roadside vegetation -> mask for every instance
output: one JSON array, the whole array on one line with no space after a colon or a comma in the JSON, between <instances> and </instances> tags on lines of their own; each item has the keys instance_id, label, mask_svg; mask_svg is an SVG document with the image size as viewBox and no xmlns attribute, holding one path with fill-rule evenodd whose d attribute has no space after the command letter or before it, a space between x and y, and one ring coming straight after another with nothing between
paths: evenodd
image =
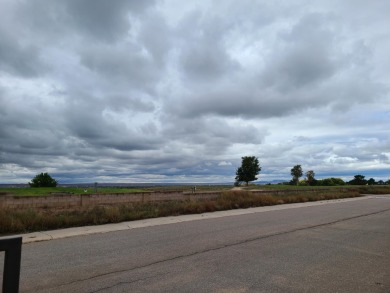
<instances>
[{"instance_id":1,"label":"roadside vegetation","mask_svg":"<svg viewBox=\"0 0 390 293\"><path fill-rule=\"evenodd\" d=\"M234 209L323 200L357 197L363 194L390 194L390 182L376 181L372 178L367 181L363 175L355 175L351 181L345 182L339 178L328 178L316 180L314 171L310 170L305 173L306 178L302 180L303 171L300 165L296 165L291 169L292 181L276 184L257 185L248 183L256 180L261 168L257 157L242 157L242 165L237 169L235 187L232 191L232 185L159 186L138 188L97 186L97 182L92 187L58 187L58 182L47 173L41 173L34 177L26 188L0 188L0 196L8 195L19 196L46 196L60 194L126 193L137 192L199 192L222 191L221 195L215 199L137 203L125 205L103 205L86 208L64 209L16 209L0 208L0 235L12 234L80 226L113 223L150 218L209 212ZM260 194L255 195L250 190L291 190L295 192Z\"/></svg>"},{"instance_id":2,"label":"roadside vegetation","mask_svg":"<svg viewBox=\"0 0 390 293\"><path fill-rule=\"evenodd\" d=\"M51 209L31 209L21 210L3 209L0 214L0 235L31 232L80 226L113 223L159 217L183 215L234 209L256 207L283 204L356 197L360 196L360 191L356 188L342 190L323 190L319 189L315 192L308 192L280 195L255 195L248 191L243 190L233 191L225 191L217 199L209 200L198 200L140 203L125 205L117 205L97 206L86 209L61 210Z\"/></svg>"},{"instance_id":3,"label":"roadside vegetation","mask_svg":"<svg viewBox=\"0 0 390 293\"><path fill-rule=\"evenodd\" d=\"M390 194L390 185L368 185L364 186L360 186L359 188L359 192L362 194L378 194L376 195L385 194Z\"/></svg>"}]
</instances>

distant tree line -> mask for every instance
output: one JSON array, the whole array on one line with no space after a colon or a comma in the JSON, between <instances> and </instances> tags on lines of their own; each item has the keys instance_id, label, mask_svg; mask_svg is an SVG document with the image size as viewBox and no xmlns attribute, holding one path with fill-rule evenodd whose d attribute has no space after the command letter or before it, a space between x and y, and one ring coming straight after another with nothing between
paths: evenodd
<instances>
[{"instance_id":1,"label":"distant tree line","mask_svg":"<svg viewBox=\"0 0 390 293\"><path fill-rule=\"evenodd\" d=\"M354 185L385 185L390 184L390 179L386 181L381 180L377 181L373 178L366 180L364 175L355 175L353 179L349 181L345 181L340 178L334 178L334 177L322 179L319 180L315 179L315 174L313 170L310 170L305 173L306 177L302 180L299 180L300 177L302 177L303 173L301 165L295 165L291 170L292 180L289 182L285 182L284 184L292 185L309 186L331 186Z\"/></svg>"},{"instance_id":2,"label":"distant tree line","mask_svg":"<svg viewBox=\"0 0 390 293\"><path fill-rule=\"evenodd\" d=\"M279 183L284 185L309 186L332 186L355 185L385 185L390 184L390 179L386 181L381 180L377 181L373 178L367 180L364 175L355 175L353 179L349 181L345 181L340 178L330 177L332 178L316 179L315 176L315 172L312 170L308 170L305 174L305 179L300 180L304 173L301 165L296 165L289 171L292 177L291 181L287 182ZM261 170L260 164L258 158L254 156L246 156L242 157L242 161L241 166L237 168L236 173L235 182L235 186L239 186L243 181L247 186L249 182L257 180L257 176Z\"/></svg>"},{"instance_id":3,"label":"distant tree line","mask_svg":"<svg viewBox=\"0 0 390 293\"><path fill-rule=\"evenodd\" d=\"M291 170L292 180L289 182L280 183L285 185L308 186L340 186L348 184L349 185L386 185L390 184L390 179L386 181L381 180L377 181L373 178L366 180L364 175L355 175L353 179L346 182L339 178L332 177L319 180L315 179L315 172L312 170L306 171L304 180L299 180L303 175L303 171L301 165L295 165ZM240 167L236 169L235 186L239 186L243 181L248 185L252 181L258 180L257 176L261 170L260 164L258 158L254 156L242 157L242 162ZM58 182L47 173L39 173L29 183L30 187L57 187Z\"/></svg>"}]
</instances>

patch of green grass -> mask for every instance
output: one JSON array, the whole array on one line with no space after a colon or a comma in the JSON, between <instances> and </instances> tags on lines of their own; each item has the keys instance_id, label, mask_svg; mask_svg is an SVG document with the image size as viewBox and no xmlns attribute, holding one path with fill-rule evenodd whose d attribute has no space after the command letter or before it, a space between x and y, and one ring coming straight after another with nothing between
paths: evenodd
<instances>
[{"instance_id":1,"label":"patch of green grass","mask_svg":"<svg viewBox=\"0 0 390 293\"><path fill-rule=\"evenodd\" d=\"M191 185L187 185L169 186L163 186L149 187L144 189L148 191L161 192L171 192L175 191L184 192L191 192L193 187L196 187L196 191L198 192L205 191L218 191L229 190L234 186L230 185L202 185L195 184Z\"/></svg>"},{"instance_id":2,"label":"patch of green grass","mask_svg":"<svg viewBox=\"0 0 390 293\"><path fill-rule=\"evenodd\" d=\"M184 192L191 192L194 185L197 192L206 191L215 191L228 190L232 188L232 186L226 185L197 185L195 184L192 186L161 186L141 188L126 188L104 187L98 187L97 192L100 193L120 193L143 192L171 192L175 191ZM91 194L95 193L95 189L92 187L88 188L66 187L50 187L34 188L28 187L20 188L0 188L0 194L5 193L17 196L46 196L55 193L85 194Z\"/></svg>"},{"instance_id":3,"label":"patch of green grass","mask_svg":"<svg viewBox=\"0 0 390 293\"><path fill-rule=\"evenodd\" d=\"M257 185L253 184L248 186L240 186L244 190L300 190L305 191L312 190L319 191L317 190L327 189L325 190L342 188L345 189L353 189L360 188L361 193L372 194L390 194L390 185L377 186L379 185L371 186L355 186L351 185L339 186L303 186L281 185L276 184L270 185ZM120 193L143 192L168 192L172 191L185 192L192 192L192 187L196 185L196 192L213 191L229 191L234 186L228 185L199 185L194 184L193 186L163 186L140 188L126 188L104 187L98 187L98 193ZM27 187L25 188L0 188L0 195L5 193L17 196L46 196L55 193L86 194L92 194L96 192L93 187L88 188L66 187L53 187L35 188Z\"/></svg>"},{"instance_id":4,"label":"patch of green grass","mask_svg":"<svg viewBox=\"0 0 390 293\"><path fill-rule=\"evenodd\" d=\"M90 194L95 193L95 188L88 188L66 187L41 187L37 188L29 187L24 188L0 188L0 194L4 193L17 196L47 196L51 194L61 193L78 194ZM97 189L97 193L122 193L141 192L145 192L145 189L131 188L119 188L101 187Z\"/></svg>"},{"instance_id":5,"label":"patch of green grass","mask_svg":"<svg viewBox=\"0 0 390 293\"><path fill-rule=\"evenodd\" d=\"M323 189L327 189L336 188L334 189L341 188L356 188L356 186L349 185L337 186L306 186L298 185L300 186L290 185L275 184L267 185L256 185L252 184L254 185L244 186L240 186L245 190L312 190Z\"/></svg>"}]
</instances>

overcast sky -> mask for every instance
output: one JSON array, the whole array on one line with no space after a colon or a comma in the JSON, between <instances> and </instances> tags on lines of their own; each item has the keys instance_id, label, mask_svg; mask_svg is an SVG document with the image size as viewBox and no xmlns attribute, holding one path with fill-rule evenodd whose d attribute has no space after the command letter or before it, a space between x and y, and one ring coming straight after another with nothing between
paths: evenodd
<instances>
[{"instance_id":1,"label":"overcast sky","mask_svg":"<svg viewBox=\"0 0 390 293\"><path fill-rule=\"evenodd\" d=\"M259 180L291 180L290 169L297 164L302 165L303 171L314 170L317 178L338 177L348 180L358 174L385 180L390 179L390 1L337 0L277 1L135 1L75 0L63 1L41 0L29 1L0 0L0 183L26 183L39 172L48 172L62 183L93 182L233 182L242 156L258 156L262 169Z\"/></svg>"}]
</instances>

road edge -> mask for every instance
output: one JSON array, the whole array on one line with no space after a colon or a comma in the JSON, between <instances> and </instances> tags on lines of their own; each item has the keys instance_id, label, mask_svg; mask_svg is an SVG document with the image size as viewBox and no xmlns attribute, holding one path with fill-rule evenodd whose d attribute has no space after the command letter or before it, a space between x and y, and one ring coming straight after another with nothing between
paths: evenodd
<instances>
[{"instance_id":1,"label":"road edge","mask_svg":"<svg viewBox=\"0 0 390 293\"><path fill-rule=\"evenodd\" d=\"M318 201L312 202L287 204L240 209L221 211L198 214L193 214L177 216L172 216L133 221L121 222L119 223L91 226L76 227L63 229L29 233L16 235L14 235L23 237L23 244L60 239L71 237L105 233L149 227L163 225L179 223L199 220L212 219L230 216L236 216L257 213L274 211L298 208L302 208L322 205L327 204L333 204L352 201L368 199L374 197L371 195L364 195L360 197Z\"/></svg>"}]
</instances>

